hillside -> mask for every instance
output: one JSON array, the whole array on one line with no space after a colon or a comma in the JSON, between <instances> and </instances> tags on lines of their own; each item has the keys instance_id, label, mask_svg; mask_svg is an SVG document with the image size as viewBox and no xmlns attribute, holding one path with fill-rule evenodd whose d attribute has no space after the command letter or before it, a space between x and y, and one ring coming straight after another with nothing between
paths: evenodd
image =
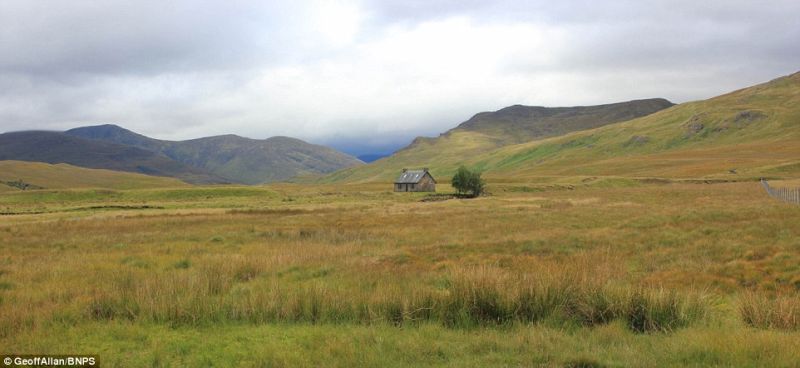
<instances>
[{"instance_id":1,"label":"hillside","mask_svg":"<svg viewBox=\"0 0 800 368\"><path fill-rule=\"evenodd\" d=\"M225 135L182 141L169 141L153 139L130 131L115 125L101 125L73 129L66 132L68 135L105 142L129 145L161 154L184 164L202 169L233 182L248 184L256 184L286 180L301 175L330 173L340 169L363 164L358 159L327 147L310 144L301 140L287 137L274 137L262 140L251 139L233 135Z\"/></svg>"},{"instance_id":2,"label":"hillside","mask_svg":"<svg viewBox=\"0 0 800 368\"><path fill-rule=\"evenodd\" d=\"M659 98L593 106L561 107L552 108L537 106L528 106L516 105L504 108L494 112L485 112L479 113L446 134L458 131L478 132L494 138L502 145L513 143L521 143L542 138L563 135L571 132L590 129L647 115L675 105L665 99Z\"/></svg>"},{"instance_id":3,"label":"hillside","mask_svg":"<svg viewBox=\"0 0 800 368\"><path fill-rule=\"evenodd\" d=\"M431 168L434 175L448 177L461 163L485 172L488 177L505 180L524 180L529 177L556 175L586 175L645 176L686 178L709 177L738 179L765 176L789 177L800 175L800 72L762 84L733 92L707 100L685 103L639 118L584 131L485 150L491 137L485 129L474 129L475 124L467 124L468 132L463 125L437 139L421 139L391 157L360 168L341 171L322 179L326 181L389 181L401 167L425 166Z\"/></svg>"},{"instance_id":4,"label":"hillside","mask_svg":"<svg viewBox=\"0 0 800 368\"><path fill-rule=\"evenodd\" d=\"M762 84L733 92L707 100L687 103L635 120L546 140L505 147L484 155L471 158L468 163L500 177L522 177L536 175L609 175L675 177L681 178L706 177L737 179L764 176L791 177L800 175L800 72Z\"/></svg>"},{"instance_id":5,"label":"hillside","mask_svg":"<svg viewBox=\"0 0 800 368\"><path fill-rule=\"evenodd\" d=\"M418 137L407 147L388 157L368 165L338 172L324 180L341 181L360 181L389 180L401 167L427 167L436 169L441 168L447 171L469 158L493 151L501 147L565 134L576 131L591 129L648 115L675 105L664 99L646 99L604 105L548 108L549 107L515 105L492 112L479 113L452 129L435 138Z\"/></svg>"},{"instance_id":6,"label":"hillside","mask_svg":"<svg viewBox=\"0 0 800 368\"><path fill-rule=\"evenodd\" d=\"M187 184L177 179L99 169L90 169L64 164L50 164L38 162L10 161L0 161L0 192L20 190L20 186L28 185L34 188L52 189L81 188L130 189L174 187L186 186Z\"/></svg>"},{"instance_id":7,"label":"hillside","mask_svg":"<svg viewBox=\"0 0 800 368\"><path fill-rule=\"evenodd\" d=\"M223 183L227 180L202 170L176 161L157 153L131 146L80 138L57 132L43 131L25 131L0 134L0 161L7 160L42 162L54 164L65 163L86 168L104 169L137 173L157 176L174 177L189 183L204 184Z\"/></svg>"}]
</instances>

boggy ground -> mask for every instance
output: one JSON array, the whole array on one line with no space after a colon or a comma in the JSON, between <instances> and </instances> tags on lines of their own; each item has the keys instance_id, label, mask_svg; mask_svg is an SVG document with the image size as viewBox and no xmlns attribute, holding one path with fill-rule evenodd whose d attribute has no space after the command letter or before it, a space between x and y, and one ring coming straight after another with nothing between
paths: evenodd
<instances>
[{"instance_id":1,"label":"boggy ground","mask_svg":"<svg viewBox=\"0 0 800 368\"><path fill-rule=\"evenodd\" d=\"M800 348L800 228L800 208L769 199L758 182L707 184L592 178L544 178L530 183L489 184L490 196L467 200L422 201L426 194L391 193L382 185L230 187L205 187L119 191L103 190L28 191L0 194L0 310L0 353L96 353L104 365L113 366L477 366L795 366Z\"/></svg>"}]
</instances>

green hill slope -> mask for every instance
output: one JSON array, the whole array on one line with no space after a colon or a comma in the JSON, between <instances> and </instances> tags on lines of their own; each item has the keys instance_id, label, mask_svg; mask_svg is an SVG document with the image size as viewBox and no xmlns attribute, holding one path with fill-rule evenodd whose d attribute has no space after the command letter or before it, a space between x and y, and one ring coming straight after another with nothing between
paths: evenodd
<instances>
[{"instance_id":1,"label":"green hill slope","mask_svg":"<svg viewBox=\"0 0 800 368\"><path fill-rule=\"evenodd\" d=\"M724 177L786 176L800 175L800 72L762 84L703 101L691 102L671 107L643 117L597 128L523 143L492 147L494 134L484 129L455 129L439 138L417 140L412 145L390 157L362 167L338 172L322 180L333 182L389 181L403 167L425 166L430 168L435 176L448 178L461 163L473 167L496 179L525 181L528 177L553 175L590 176Z\"/></svg>"},{"instance_id":2,"label":"green hill slope","mask_svg":"<svg viewBox=\"0 0 800 368\"><path fill-rule=\"evenodd\" d=\"M188 186L183 182L176 179L100 169L90 169L64 164L50 164L38 162L10 161L0 161L0 192L19 191L25 185L32 189L42 188L47 189L87 188L124 189L134 189L168 187L177 187Z\"/></svg>"},{"instance_id":3,"label":"green hill slope","mask_svg":"<svg viewBox=\"0 0 800 368\"><path fill-rule=\"evenodd\" d=\"M717 177L734 178L764 176L791 176L800 174L800 72L792 75L707 100L687 103L641 118L588 131L545 140L506 147L466 161L473 166L484 168L496 176L521 177L533 175L604 175L682 177Z\"/></svg>"},{"instance_id":4,"label":"green hill slope","mask_svg":"<svg viewBox=\"0 0 800 368\"><path fill-rule=\"evenodd\" d=\"M204 184L215 183L223 183L227 181L202 169L184 164L157 153L131 146L86 139L67 135L59 132L41 131L25 131L0 134L0 160L8 160L29 161L49 163L65 163L80 167L132 172L157 176L174 177L190 183Z\"/></svg>"},{"instance_id":5,"label":"green hill slope","mask_svg":"<svg viewBox=\"0 0 800 368\"><path fill-rule=\"evenodd\" d=\"M202 169L233 182L248 184L256 184L286 180L301 175L330 173L343 168L361 165L361 161L351 156L327 147L310 144L301 140L287 137L274 137L262 140L251 139L233 135L218 136L182 141L167 141L150 138L130 131L115 125L102 125L72 129L65 133L69 135L100 141L127 145L162 154L181 163Z\"/></svg>"},{"instance_id":6,"label":"green hill slope","mask_svg":"<svg viewBox=\"0 0 800 368\"><path fill-rule=\"evenodd\" d=\"M605 105L549 108L545 107L515 105L493 112L482 112L436 138L418 137L407 147L388 157L368 165L338 172L323 179L323 181L377 181L388 180L404 167L428 167L438 171L450 172L454 167L468 159L506 146L598 127L648 115L672 106L672 103L664 99L647 99Z\"/></svg>"}]
</instances>

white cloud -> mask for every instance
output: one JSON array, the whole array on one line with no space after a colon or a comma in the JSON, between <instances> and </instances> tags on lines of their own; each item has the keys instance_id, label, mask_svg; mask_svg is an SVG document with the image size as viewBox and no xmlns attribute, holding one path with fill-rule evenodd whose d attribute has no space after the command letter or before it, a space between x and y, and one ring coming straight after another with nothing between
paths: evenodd
<instances>
[{"instance_id":1,"label":"white cloud","mask_svg":"<svg viewBox=\"0 0 800 368\"><path fill-rule=\"evenodd\" d=\"M311 9L311 23L313 27L328 43L339 47L351 44L359 31L364 17L360 8L354 4L341 1L318 1Z\"/></svg>"}]
</instances>

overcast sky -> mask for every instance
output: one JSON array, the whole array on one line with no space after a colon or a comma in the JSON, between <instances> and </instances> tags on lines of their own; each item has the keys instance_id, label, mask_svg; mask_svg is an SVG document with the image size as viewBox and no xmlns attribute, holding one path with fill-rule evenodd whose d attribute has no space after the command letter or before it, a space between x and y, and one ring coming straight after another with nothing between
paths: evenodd
<instances>
[{"instance_id":1,"label":"overcast sky","mask_svg":"<svg viewBox=\"0 0 800 368\"><path fill-rule=\"evenodd\" d=\"M515 104L559 106L606 103L661 96L676 102L707 98L800 70L800 0L632 1L435 1L431 0L351 1L200 1L126 0L70 1L0 0L0 131L32 129L61 130L83 125L114 123L149 136L164 139L183 139L231 133L254 138L288 135L358 153L391 151L418 135L436 135L480 112Z\"/></svg>"}]
</instances>

